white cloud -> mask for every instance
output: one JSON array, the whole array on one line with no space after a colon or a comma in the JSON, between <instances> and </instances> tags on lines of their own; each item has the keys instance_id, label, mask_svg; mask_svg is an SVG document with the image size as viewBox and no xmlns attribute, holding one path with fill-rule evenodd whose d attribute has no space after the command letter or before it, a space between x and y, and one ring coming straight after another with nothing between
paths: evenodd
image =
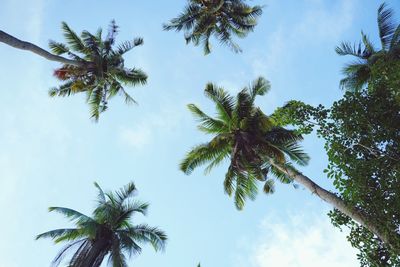
<instances>
[{"instance_id":1,"label":"white cloud","mask_svg":"<svg viewBox=\"0 0 400 267\"><path fill-rule=\"evenodd\" d=\"M259 239L260 240L255 246L250 260L254 267L269 267L273 266L286 267L318 267L322 266L327 267L350 267L359 265L356 256L357 252L347 241L344 233L333 227L329 221L329 218L325 215L307 214L309 215L296 215L288 216L289 220L284 221L271 216L265 219L261 224L262 232Z\"/></svg>"},{"instance_id":2,"label":"white cloud","mask_svg":"<svg viewBox=\"0 0 400 267\"><path fill-rule=\"evenodd\" d=\"M309 8L302 20L297 25L293 31L292 37L298 40L305 40L311 42L321 42L329 40L336 40L350 27L353 20L353 15L356 1L343 0L338 2L333 8L329 6L333 4L322 0L309 0L308 8Z\"/></svg>"},{"instance_id":3,"label":"white cloud","mask_svg":"<svg viewBox=\"0 0 400 267\"><path fill-rule=\"evenodd\" d=\"M121 128L119 134L121 141L131 146L136 148L140 148L146 145L150 142L152 132L150 126L146 125L142 125L134 129L132 129L124 127Z\"/></svg>"},{"instance_id":4,"label":"white cloud","mask_svg":"<svg viewBox=\"0 0 400 267\"><path fill-rule=\"evenodd\" d=\"M130 127L124 125L120 127L118 134L120 142L137 149L142 148L154 142L158 138L165 138L165 135L179 131L176 129L182 125L182 121L187 114L186 105L182 103L167 103L154 113L144 115L142 120L136 123L136 126Z\"/></svg>"},{"instance_id":5,"label":"white cloud","mask_svg":"<svg viewBox=\"0 0 400 267\"><path fill-rule=\"evenodd\" d=\"M290 24L282 24L273 32L269 34L265 41L266 50L260 51L253 51L253 55L251 58L251 63L254 75L258 75L262 74L268 77L286 73L284 68L292 64L291 62L296 60L298 54L301 50L305 53L312 53L312 48L325 43L338 44L341 40L343 33L350 28L353 20L353 15L357 0L343 0L332 3L328 1L320 0L308 0L306 7L307 12L299 13L299 18ZM276 4L270 3L269 7Z\"/></svg>"},{"instance_id":6,"label":"white cloud","mask_svg":"<svg viewBox=\"0 0 400 267\"><path fill-rule=\"evenodd\" d=\"M24 8L21 8L21 2L13 0L2 2L2 7L0 11L0 17L3 22L2 24L6 31L10 31L11 34L19 34L23 33L23 37L30 41L35 42L39 42L40 35L42 28L43 15L45 8L45 0L34 0L24 3Z\"/></svg>"}]
</instances>

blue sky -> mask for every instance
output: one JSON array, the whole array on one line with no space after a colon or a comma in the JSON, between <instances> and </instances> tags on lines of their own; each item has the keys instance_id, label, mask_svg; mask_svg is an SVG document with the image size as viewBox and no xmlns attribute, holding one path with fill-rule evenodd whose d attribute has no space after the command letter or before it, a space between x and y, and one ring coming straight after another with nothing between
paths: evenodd
<instances>
[{"instance_id":1,"label":"blue sky","mask_svg":"<svg viewBox=\"0 0 400 267\"><path fill-rule=\"evenodd\" d=\"M195 122L187 111L186 104L195 103L212 113L212 106L203 96L204 85L210 81L224 86L233 94L261 74L272 82L272 91L258 100L258 104L268 113L292 98L314 104L329 104L343 95L338 87L341 66L350 59L337 56L333 48L343 40L358 41L361 28L376 41L376 11L381 1L341 0L309 0L299 1L253 0L253 4L267 4L256 31L239 42L245 52L237 55L215 43L213 53L205 58L201 48L185 45L182 34L161 31L161 24L180 12L186 1L94 1L0 0L0 23L2 30L46 48L49 39L63 41L59 24L64 20L78 32L84 29L94 32L99 26L106 28L112 18L120 25L119 41L139 36L144 37L144 45L127 54L126 65L142 68L149 76L149 84L127 90L139 102L139 106L126 106L120 98L113 99L107 112L103 114L97 124L89 120L89 111L83 96L49 99L47 90L58 83L51 75L58 64L1 44L0 82L2 89L0 140L0 209L3 215L0 221L0 266L47 266L60 248L48 240L34 241L34 236L47 230L68 226L68 222L59 215L46 212L48 206L67 206L89 214L95 203L96 192L92 182L96 181L105 189L116 189L133 179L139 190L138 198L151 203L148 217L134 217L134 222L144 222L158 226L167 232L169 240L165 253L155 253L151 247L145 247L143 254L130 260L131 266L195 266L200 260L203 266L261 267L272 266L344 266L356 266L355 252L346 242L345 235L330 225L326 215L330 207L303 189L280 185L273 196L259 195L255 202L248 202L243 212L235 210L232 199L223 193L222 181L226 165L205 176L200 169L188 177L178 170L178 163L189 148L208 138L197 132ZM333 189L331 183L322 173L327 164L322 142L314 136L307 136L303 146L311 157L311 164L301 170L323 186ZM386 2L398 12L400 4L395 0Z\"/></svg>"}]
</instances>

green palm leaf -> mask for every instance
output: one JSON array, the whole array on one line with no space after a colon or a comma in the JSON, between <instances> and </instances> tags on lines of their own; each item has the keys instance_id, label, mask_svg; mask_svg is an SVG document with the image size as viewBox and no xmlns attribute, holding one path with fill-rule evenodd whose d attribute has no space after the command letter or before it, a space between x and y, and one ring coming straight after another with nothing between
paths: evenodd
<instances>
[{"instance_id":1,"label":"green palm leaf","mask_svg":"<svg viewBox=\"0 0 400 267\"><path fill-rule=\"evenodd\" d=\"M62 26L61 27L63 31L64 36L69 46L73 50L77 52L85 54L85 52L87 52L86 48L83 42L77 34L70 28L66 22L62 22Z\"/></svg>"},{"instance_id":2,"label":"green palm leaf","mask_svg":"<svg viewBox=\"0 0 400 267\"><path fill-rule=\"evenodd\" d=\"M156 251L163 250L165 249L166 240L167 238L166 234L162 231L155 227L150 227L146 224L142 224L132 227L130 227L124 230L130 235L128 236L132 237L134 239L151 243L151 244Z\"/></svg>"},{"instance_id":3,"label":"green palm leaf","mask_svg":"<svg viewBox=\"0 0 400 267\"><path fill-rule=\"evenodd\" d=\"M229 123L231 120L234 104L233 98L222 88L215 85L211 83L208 83L205 89L205 95L215 103L216 105L217 110L219 119L225 122L225 123Z\"/></svg>"},{"instance_id":4,"label":"green palm leaf","mask_svg":"<svg viewBox=\"0 0 400 267\"><path fill-rule=\"evenodd\" d=\"M78 229L74 228L70 229L58 229L50 231L40 234L36 236L36 241L37 239L46 238L50 238L55 240L55 243L57 243L61 241L67 240L67 241L71 240L75 240L76 238L81 236L82 234Z\"/></svg>"},{"instance_id":5,"label":"green palm leaf","mask_svg":"<svg viewBox=\"0 0 400 267\"><path fill-rule=\"evenodd\" d=\"M75 210L69 208L59 207L49 207L49 211L52 212L54 211L64 215L64 216L68 218L72 221L77 221L78 223L83 222L93 221L93 219Z\"/></svg>"},{"instance_id":6,"label":"green palm leaf","mask_svg":"<svg viewBox=\"0 0 400 267\"><path fill-rule=\"evenodd\" d=\"M193 104L189 104L187 107L200 123L198 127L201 131L212 134L219 133L229 130L229 128L225 123L225 122L218 119L214 119L209 116L200 110L197 106Z\"/></svg>"},{"instance_id":7,"label":"green palm leaf","mask_svg":"<svg viewBox=\"0 0 400 267\"><path fill-rule=\"evenodd\" d=\"M378 16L377 21L378 23L379 35L383 49L389 49L393 34L396 28L393 21L393 11L392 9L388 9L386 4L384 3L383 3L379 6L378 11Z\"/></svg>"}]
</instances>

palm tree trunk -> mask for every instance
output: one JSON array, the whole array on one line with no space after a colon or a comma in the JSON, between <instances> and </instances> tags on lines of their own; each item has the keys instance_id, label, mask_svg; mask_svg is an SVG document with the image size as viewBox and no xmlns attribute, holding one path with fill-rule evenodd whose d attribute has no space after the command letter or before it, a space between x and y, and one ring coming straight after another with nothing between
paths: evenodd
<instances>
[{"instance_id":1,"label":"palm tree trunk","mask_svg":"<svg viewBox=\"0 0 400 267\"><path fill-rule=\"evenodd\" d=\"M24 41L18 39L10 35L5 32L0 30L0 42L2 42L15 48L30 51L51 61L54 61L62 63L76 66L80 67L84 67L86 64L86 62L78 61L69 59L56 55L52 54L45 50L31 43Z\"/></svg>"},{"instance_id":2,"label":"palm tree trunk","mask_svg":"<svg viewBox=\"0 0 400 267\"><path fill-rule=\"evenodd\" d=\"M383 231L381 227L377 227L375 224L371 223L371 220L368 215L365 214L361 211L353 207L346 205L343 199L339 197L335 194L321 187L309 178L301 173L297 171L290 168L287 168L279 164L272 160L270 160L270 164L293 179L293 180L302 185L316 195L321 199L330 204L335 208L341 212L348 216L360 224L364 227L368 229L392 249L400 254L400 248L398 242L400 237L398 233L394 232L387 231Z\"/></svg>"},{"instance_id":3,"label":"palm tree trunk","mask_svg":"<svg viewBox=\"0 0 400 267\"><path fill-rule=\"evenodd\" d=\"M108 246L106 242L102 241L94 241L94 242L89 250L90 251L87 251L82 260L74 264L73 267L99 267L101 264L104 258L108 252Z\"/></svg>"}]
</instances>

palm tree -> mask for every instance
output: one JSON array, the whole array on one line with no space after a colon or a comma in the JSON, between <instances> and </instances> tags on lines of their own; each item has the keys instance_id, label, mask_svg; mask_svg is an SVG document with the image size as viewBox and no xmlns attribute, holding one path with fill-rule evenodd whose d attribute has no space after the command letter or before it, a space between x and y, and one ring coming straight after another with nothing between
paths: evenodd
<instances>
[{"instance_id":1,"label":"palm tree","mask_svg":"<svg viewBox=\"0 0 400 267\"><path fill-rule=\"evenodd\" d=\"M268 194L273 193L275 180L285 183L297 182L302 185L323 200L329 203L335 208L352 218L375 234L383 241L400 251L398 246L392 240L392 234L371 223L367 216L355 208L346 205L344 201L335 194L324 189L297 170L292 163L296 163L300 165L306 165L310 158L301 149L299 142L303 139L292 130L288 130L278 126L254 104L255 98L267 93L270 88L269 82L260 76L252 85L241 90L235 98L229 95L224 89L212 84L206 86L205 95L215 103L217 113L216 117L209 116L194 104L189 104L188 108L199 121L199 130L213 136L210 141L196 146L189 151L181 163L180 168L184 173L189 174L197 167L208 164L205 170L205 174L226 160L230 163L224 179L224 189L229 196L233 196L237 208L242 209L245 203L246 198L255 199L258 190L257 182L263 183L263 191Z\"/></svg>"},{"instance_id":2,"label":"palm tree","mask_svg":"<svg viewBox=\"0 0 400 267\"><path fill-rule=\"evenodd\" d=\"M336 47L336 53L343 56L350 55L357 59L343 68L343 73L346 77L341 80L340 83L341 88L351 91L359 91L367 84L371 77L371 67L379 61L388 63L400 60L400 24L396 25L393 20L393 10L387 8L385 2L379 6L378 10L377 21L381 46L380 50L376 48L369 39L367 35L362 32L361 31L362 41L353 45L348 42L343 42L340 46Z\"/></svg>"},{"instance_id":3,"label":"palm tree","mask_svg":"<svg viewBox=\"0 0 400 267\"><path fill-rule=\"evenodd\" d=\"M165 233L157 228L148 226L147 224L132 225L129 219L137 213L146 214L149 204L138 201L133 201L132 198L137 191L135 185L131 182L118 191L105 193L96 182L95 185L99 192L97 199L98 203L91 217L85 215L72 209L60 207L50 207L49 210L59 212L75 223L76 228L58 229L46 232L37 236L36 239L47 238L53 239L55 243L67 242L68 243L58 254L52 262L52 266L58 266L69 251L75 251L69 261L69 267L99 267L108 254L108 263L115 267L123 267L127 266L125 255L131 256L141 253L140 243L150 243L156 251L164 249L167 237Z\"/></svg>"},{"instance_id":4,"label":"palm tree","mask_svg":"<svg viewBox=\"0 0 400 267\"><path fill-rule=\"evenodd\" d=\"M62 29L66 40L66 44L50 41L49 45L52 53L49 52L35 45L18 39L0 30L0 41L14 47L35 53L49 60L60 62L62 66L54 71L54 76L64 83L58 87L52 88L49 92L50 96L68 96L79 93L86 92L87 96L86 100L91 108L91 116L97 121L100 113L107 109L109 99L118 94L124 95L126 103L135 103L134 99L126 92L123 86L134 86L140 84L145 84L147 80L147 75L139 69L135 68L128 68L124 66L124 54L135 47L143 44L143 39L137 38L132 41L126 41L116 46L115 39L117 34L118 26L112 21L107 35L103 40L101 28L96 34L92 34L87 31L83 31L79 37L65 22L62 22ZM65 54L68 58L61 56Z\"/></svg>"},{"instance_id":5,"label":"palm tree","mask_svg":"<svg viewBox=\"0 0 400 267\"><path fill-rule=\"evenodd\" d=\"M191 42L196 46L202 43L205 55L211 53L210 37L214 36L223 44L228 45L233 51L237 52L241 51L240 47L232 41L232 34L240 38L244 38L249 32L253 31L257 23L257 19L262 13L262 6L249 6L242 0L188 0L188 4L180 15L172 20L168 23L163 25L164 30L168 30L185 31L185 38L187 43Z\"/></svg>"}]
</instances>

